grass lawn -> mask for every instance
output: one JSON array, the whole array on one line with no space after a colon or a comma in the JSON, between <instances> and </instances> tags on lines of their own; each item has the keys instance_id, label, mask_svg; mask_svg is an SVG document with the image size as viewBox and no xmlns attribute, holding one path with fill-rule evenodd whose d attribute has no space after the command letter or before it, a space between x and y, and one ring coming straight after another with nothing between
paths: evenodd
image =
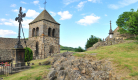
<instances>
[{"instance_id":1,"label":"grass lawn","mask_svg":"<svg viewBox=\"0 0 138 80\"><path fill-rule=\"evenodd\" d=\"M112 63L113 61L113 64L115 68L116 74L124 76L122 78L122 80L138 80L138 42L132 42L130 43L122 43L109 46L100 47L97 49L90 51L86 51L82 53L86 53L90 54L93 53L97 53L97 57L96 55L97 60L105 59L109 59ZM88 54L83 54L75 53L74 56L77 56L84 57ZM133 77L136 79L129 79Z\"/></svg>"},{"instance_id":2,"label":"grass lawn","mask_svg":"<svg viewBox=\"0 0 138 80\"><path fill-rule=\"evenodd\" d=\"M39 65L41 66L37 65L40 63L38 62L42 63L48 59L52 58L50 57L47 58L43 60L34 60L30 61L30 63L34 63L35 64L30 67L32 68L24 71L22 71L18 73L7 76L4 75L0 76L1 78L2 76L3 80L42 80L42 78L46 77L48 72L51 71L48 69L52 66L50 65ZM27 63L26 64L27 66Z\"/></svg>"}]
</instances>

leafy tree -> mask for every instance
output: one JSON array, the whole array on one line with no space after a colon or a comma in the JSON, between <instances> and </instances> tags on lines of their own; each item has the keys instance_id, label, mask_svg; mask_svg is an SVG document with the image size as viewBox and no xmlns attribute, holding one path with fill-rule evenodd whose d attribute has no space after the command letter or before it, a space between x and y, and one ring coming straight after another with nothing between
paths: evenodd
<instances>
[{"instance_id":1,"label":"leafy tree","mask_svg":"<svg viewBox=\"0 0 138 80\"><path fill-rule=\"evenodd\" d=\"M75 48L75 52L84 52L86 50L84 50L79 46L76 50Z\"/></svg>"},{"instance_id":2,"label":"leafy tree","mask_svg":"<svg viewBox=\"0 0 138 80\"><path fill-rule=\"evenodd\" d=\"M33 53L31 49L27 47L27 50L25 47L25 62L32 60L33 60ZM28 54L27 52L28 49Z\"/></svg>"},{"instance_id":3,"label":"leafy tree","mask_svg":"<svg viewBox=\"0 0 138 80\"><path fill-rule=\"evenodd\" d=\"M93 46L94 44L98 42L98 39L100 39L100 41L103 41L99 38L96 37L92 35L91 36L88 41L88 38L87 40L87 44L86 42L85 49L86 49Z\"/></svg>"},{"instance_id":4,"label":"leafy tree","mask_svg":"<svg viewBox=\"0 0 138 80\"><path fill-rule=\"evenodd\" d=\"M131 27L126 24L128 20L129 21L130 20L130 16L132 16L133 11L134 13L134 8L133 10L132 8L130 12L123 12L123 14L119 15L119 17L116 22L116 23L119 28L118 32L120 32L120 34L127 33L129 33L130 35L129 28Z\"/></svg>"},{"instance_id":5,"label":"leafy tree","mask_svg":"<svg viewBox=\"0 0 138 80\"><path fill-rule=\"evenodd\" d=\"M134 34L134 35L136 39L136 35L138 35L138 9L135 13L134 11L130 17L129 15L129 19L130 20L126 21L126 25L129 26L128 31L128 33L133 34Z\"/></svg>"}]
</instances>

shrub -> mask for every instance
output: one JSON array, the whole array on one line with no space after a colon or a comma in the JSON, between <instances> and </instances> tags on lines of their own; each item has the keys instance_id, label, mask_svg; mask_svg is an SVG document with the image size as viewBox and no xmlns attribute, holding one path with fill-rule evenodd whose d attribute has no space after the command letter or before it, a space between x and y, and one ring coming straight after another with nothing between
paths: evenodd
<instances>
[{"instance_id":1,"label":"shrub","mask_svg":"<svg viewBox=\"0 0 138 80\"><path fill-rule=\"evenodd\" d=\"M33 53L31 49L27 47L27 50L25 47L25 62L33 60ZM27 54L27 52L28 52L28 53Z\"/></svg>"},{"instance_id":2,"label":"shrub","mask_svg":"<svg viewBox=\"0 0 138 80\"><path fill-rule=\"evenodd\" d=\"M84 52L86 50L84 50L79 46L76 50L75 48L75 52Z\"/></svg>"}]
</instances>

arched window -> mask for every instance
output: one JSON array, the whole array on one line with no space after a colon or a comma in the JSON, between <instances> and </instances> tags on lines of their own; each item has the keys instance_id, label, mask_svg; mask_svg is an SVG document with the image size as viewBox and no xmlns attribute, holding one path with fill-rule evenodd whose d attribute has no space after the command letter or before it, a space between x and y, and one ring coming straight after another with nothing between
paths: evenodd
<instances>
[{"instance_id":1,"label":"arched window","mask_svg":"<svg viewBox=\"0 0 138 80\"><path fill-rule=\"evenodd\" d=\"M53 37L55 37L55 29L53 29L52 34Z\"/></svg>"},{"instance_id":2,"label":"arched window","mask_svg":"<svg viewBox=\"0 0 138 80\"><path fill-rule=\"evenodd\" d=\"M32 37L36 36L35 35L35 28L33 28L32 31Z\"/></svg>"},{"instance_id":3,"label":"arched window","mask_svg":"<svg viewBox=\"0 0 138 80\"><path fill-rule=\"evenodd\" d=\"M49 28L48 31L48 36L51 36L51 28Z\"/></svg>"},{"instance_id":4,"label":"arched window","mask_svg":"<svg viewBox=\"0 0 138 80\"><path fill-rule=\"evenodd\" d=\"M37 26L36 31L36 36L39 36L39 28Z\"/></svg>"}]
</instances>

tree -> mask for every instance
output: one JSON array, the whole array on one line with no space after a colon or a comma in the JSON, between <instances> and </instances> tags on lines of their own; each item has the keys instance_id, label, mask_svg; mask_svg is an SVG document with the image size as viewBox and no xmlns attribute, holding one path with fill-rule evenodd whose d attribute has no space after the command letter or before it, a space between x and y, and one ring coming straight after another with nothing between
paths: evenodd
<instances>
[{"instance_id":1,"label":"tree","mask_svg":"<svg viewBox=\"0 0 138 80\"><path fill-rule=\"evenodd\" d=\"M33 53L31 49L27 47L27 49L25 48L24 47L25 51L25 62L32 60L33 60ZM27 52L28 49L29 52Z\"/></svg>"},{"instance_id":2,"label":"tree","mask_svg":"<svg viewBox=\"0 0 138 80\"><path fill-rule=\"evenodd\" d=\"M136 39L136 35L138 35L138 9L135 13L134 11L130 17L129 15L129 19L130 20L126 21L126 25L129 26L128 31L128 33L133 34L134 34L134 35Z\"/></svg>"},{"instance_id":3,"label":"tree","mask_svg":"<svg viewBox=\"0 0 138 80\"><path fill-rule=\"evenodd\" d=\"M85 49L86 49L93 46L94 44L98 42L98 39L100 39L100 41L103 41L99 38L96 37L92 35L91 36L88 41L88 38L87 40L87 44L86 42Z\"/></svg>"},{"instance_id":4,"label":"tree","mask_svg":"<svg viewBox=\"0 0 138 80\"><path fill-rule=\"evenodd\" d=\"M128 20L129 22L130 16L132 16L133 11L134 13L134 8L133 10L132 8L130 12L123 12L123 14L119 15L119 17L116 22L116 23L119 28L118 32L120 32L120 34L127 33L131 34L130 33L129 31L130 29L129 28L131 27L126 24L127 22Z\"/></svg>"},{"instance_id":5,"label":"tree","mask_svg":"<svg viewBox=\"0 0 138 80\"><path fill-rule=\"evenodd\" d=\"M76 50L75 48L75 52L84 52L86 50L84 50L79 46Z\"/></svg>"}]
</instances>

